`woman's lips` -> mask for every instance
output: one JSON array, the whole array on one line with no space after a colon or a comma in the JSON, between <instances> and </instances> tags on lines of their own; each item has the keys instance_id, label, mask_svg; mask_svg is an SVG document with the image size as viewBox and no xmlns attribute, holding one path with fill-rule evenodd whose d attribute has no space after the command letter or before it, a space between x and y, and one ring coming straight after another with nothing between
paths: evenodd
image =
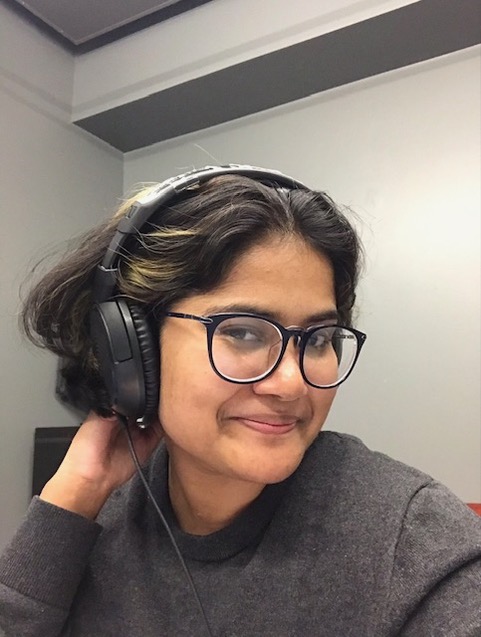
<instances>
[{"instance_id":1,"label":"woman's lips","mask_svg":"<svg viewBox=\"0 0 481 637\"><path fill-rule=\"evenodd\" d=\"M290 432L294 429L298 421L297 417L290 420L284 419L280 420L273 418L266 417L258 418L240 417L235 419L248 427L261 433L278 435Z\"/></svg>"}]
</instances>

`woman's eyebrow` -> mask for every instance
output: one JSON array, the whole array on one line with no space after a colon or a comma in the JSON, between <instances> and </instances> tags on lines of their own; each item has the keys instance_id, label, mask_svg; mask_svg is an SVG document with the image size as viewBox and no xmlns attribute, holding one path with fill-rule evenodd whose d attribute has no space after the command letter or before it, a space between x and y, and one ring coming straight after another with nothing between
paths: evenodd
<instances>
[{"instance_id":1,"label":"woman's eyebrow","mask_svg":"<svg viewBox=\"0 0 481 637\"><path fill-rule=\"evenodd\" d=\"M339 321L339 314L336 309L326 310L326 311L315 314L307 318L306 323L311 325L317 323L327 321Z\"/></svg>"},{"instance_id":2,"label":"woman's eyebrow","mask_svg":"<svg viewBox=\"0 0 481 637\"><path fill-rule=\"evenodd\" d=\"M206 309L203 314L205 315L225 313L234 313L238 312L255 314L265 318L280 322L281 322L279 314L261 306L235 303L223 305L213 306ZM309 325L328 320L332 320L337 321L339 317L338 313L336 309L328 309L328 310L317 312L307 317L301 322L306 325Z\"/></svg>"}]
</instances>

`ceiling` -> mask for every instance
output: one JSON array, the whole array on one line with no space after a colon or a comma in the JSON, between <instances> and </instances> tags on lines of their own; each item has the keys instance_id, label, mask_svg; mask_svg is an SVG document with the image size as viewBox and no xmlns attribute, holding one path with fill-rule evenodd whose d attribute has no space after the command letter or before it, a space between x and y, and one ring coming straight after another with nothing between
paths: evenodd
<instances>
[{"instance_id":1,"label":"ceiling","mask_svg":"<svg viewBox=\"0 0 481 637\"><path fill-rule=\"evenodd\" d=\"M397 9L244 61L225 68L147 95L83 118L74 119L77 125L123 152L127 152L299 100L327 90L445 55L479 44L481 40L481 5L478 0L420 0Z\"/></svg>"},{"instance_id":2,"label":"ceiling","mask_svg":"<svg viewBox=\"0 0 481 637\"><path fill-rule=\"evenodd\" d=\"M45 33L74 53L83 53L95 49L120 38L205 4L212 0L120 0L39 0L3 0L25 19L33 23Z\"/></svg>"},{"instance_id":3,"label":"ceiling","mask_svg":"<svg viewBox=\"0 0 481 637\"><path fill-rule=\"evenodd\" d=\"M102 107L92 115L74 117L73 123L125 153L160 142L286 104L327 90L445 55L477 45L481 42L481 5L478 0L418 0L393 10L252 58L148 94L112 107ZM0 0L75 54L91 51L145 28L196 8L213 0Z\"/></svg>"}]
</instances>

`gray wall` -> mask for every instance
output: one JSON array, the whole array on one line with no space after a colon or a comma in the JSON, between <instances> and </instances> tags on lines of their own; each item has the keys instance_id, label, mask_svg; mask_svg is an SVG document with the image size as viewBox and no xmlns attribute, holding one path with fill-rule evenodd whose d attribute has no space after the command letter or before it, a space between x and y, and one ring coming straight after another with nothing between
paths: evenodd
<instances>
[{"instance_id":1,"label":"gray wall","mask_svg":"<svg viewBox=\"0 0 481 637\"><path fill-rule=\"evenodd\" d=\"M34 427L39 426L57 426L75 424L77 419L57 403L53 396L55 369L53 357L28 346L20 337L17 327L19 286L31 266L52 247L95 223L101 214L109 212L122 191L122 155L69 124L73 73L73 58L17 19L0 4L0 144L2 155L0 175L1 208L0 259L0 349L1 353L0 384L2 410L0 421L0 547L6 542L17 525L29 501Z\"/></svg>"},{"instance_id":2,"label":"gray wall","mask_svg":"<svg viewBox=\"0 0 481 637\"><path fill-rule=\"evenodd\" d=\"M478 47L341 88L232 123L125 155L125 188L141 180L156 180L211 161L249 163L281 169L314 186L326 189L335 199L357 210L367 251L367 271L361 288L359 326L370 335L356 372L341 389L327 426L358 435L372 447L416 466L444 482L465 501L481 501L480 357L480 56Z\"/></svg>"}]
</instances>

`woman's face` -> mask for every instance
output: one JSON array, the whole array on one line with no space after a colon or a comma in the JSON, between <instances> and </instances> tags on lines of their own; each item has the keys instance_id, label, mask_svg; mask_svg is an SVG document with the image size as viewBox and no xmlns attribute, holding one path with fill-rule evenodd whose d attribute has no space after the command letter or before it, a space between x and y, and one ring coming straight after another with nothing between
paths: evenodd
<instances>
[{"instance_id":1,"label":"woman's face","mask_svg":"<svg viewBox=\"0 0 481 637\"><path fill-rule=\"evenodd\" d=\"M335 389L316 389L306 384L300 372L298 352L292 338L279 366L271 376L252 384L242 385L226 381L216 375L209 362L205 326L196 321L167 317L161 332L161 368L162 372L159 415L173 463L207 474L265 485L283 480L295 470L324 423L335 395ZM171 310L202 316L229 311L233 306L273 318L286 327L295 326L306 327L319 322L320 317L336 310L333 274L330 262L297 237L283 238L273 237L245 252L236 262L228 277L215 290L179 301ZM293 426L279 428L277 433L259 431L259 423Z\"/></svg>"}]
</instances>

